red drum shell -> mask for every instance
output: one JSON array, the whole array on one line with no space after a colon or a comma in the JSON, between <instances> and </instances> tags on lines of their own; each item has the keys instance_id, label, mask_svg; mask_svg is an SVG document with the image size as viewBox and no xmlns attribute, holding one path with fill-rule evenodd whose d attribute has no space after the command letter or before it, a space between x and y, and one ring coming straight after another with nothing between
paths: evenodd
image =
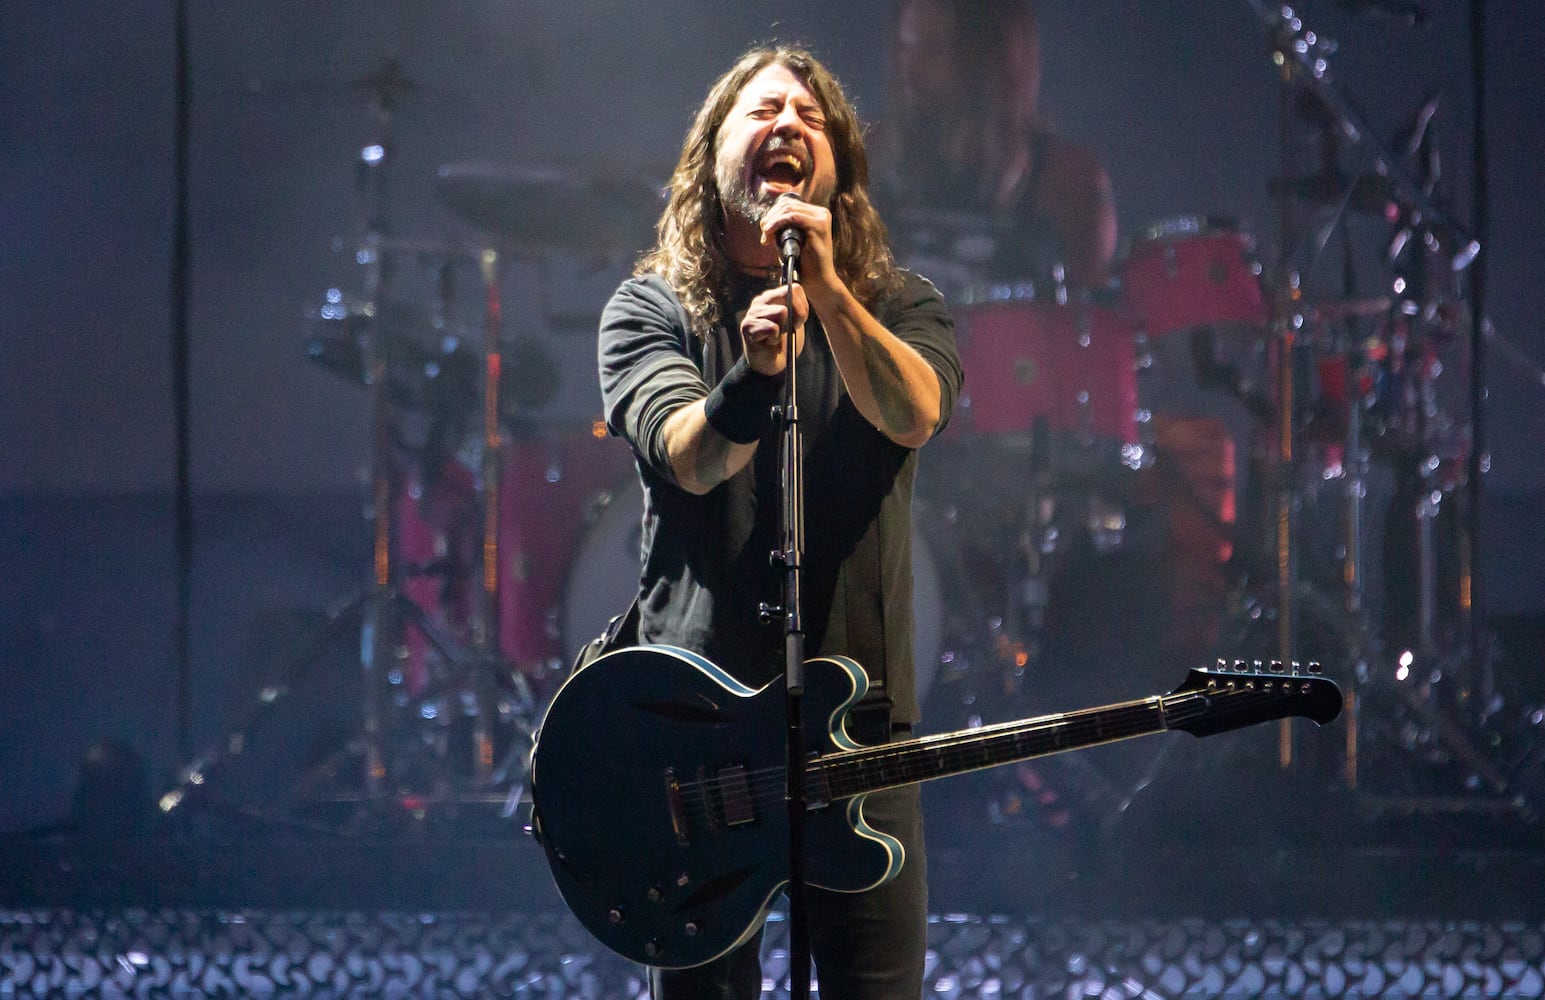
<instances>
[{"instance_id":1,"label":"red drum shell","mask_svg":"<svg viewBox=\"0 0 1545 1000\"><path fill-rule=\"evenodd\" d=\"M1049 430L1136 443L1138 402L1134 325L1117 311L1083 303L1062 305L1043 300L1017 299L965 307L956 311L966 378L962 412L965 428L983 434L1030 431L1038 420L1044 420Z\"/></svg>"},{"instance_id":2,"label":"red drum shell","mask_svg":"<svg viewBox=\"0 0 1545 1000\"><path fill-rule=\"evenodd\" d=\"M1223 225L1187 220L1186 224L1175 223L1153 227L1149 236L1133 244L1118 269L1125 305L1149 336L1162 336L1176 331L1227 323L1265 323L1268 310L1251 236Z\"/></svg>"}]
</instances>

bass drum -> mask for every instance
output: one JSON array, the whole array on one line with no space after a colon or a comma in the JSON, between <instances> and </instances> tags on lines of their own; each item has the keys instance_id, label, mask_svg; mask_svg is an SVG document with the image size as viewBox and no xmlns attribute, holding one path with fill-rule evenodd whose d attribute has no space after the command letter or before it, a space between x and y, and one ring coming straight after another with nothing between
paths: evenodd
<instances>
[{"instance_id":1,"label":"bass drum","mask_svg":"<svg viewBox=\"0 0 1545 1000\"><path fill-rule=\"evenodd\" d=\"M638 591L641 560L642 487L632 478L597 498L591 522L569 570L562 601L562 632L564 648L571 656L602 631L612 617L624 612ZM925 534L918 529L926 518L915 501L912 530L916 680L920 703L924 703L933 684L945 641L944 595L939 566Z\"/></svg>"}]
</instances>

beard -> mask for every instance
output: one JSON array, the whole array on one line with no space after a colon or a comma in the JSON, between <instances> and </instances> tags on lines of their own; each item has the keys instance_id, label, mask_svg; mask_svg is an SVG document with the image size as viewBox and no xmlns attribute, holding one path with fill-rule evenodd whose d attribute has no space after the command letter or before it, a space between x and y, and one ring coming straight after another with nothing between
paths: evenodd
<instances>
[{"instance_id":1,"label":"beard","mask_svg":"<svg viewBox=\"0 0 1545 1000\"><path fill-rule=\"evenodd\" d=\"M721 161L716 167L716 183L724 209L758 227L781 195L762 188L756 191L757 174L748 168L745 160L730 163ZM757 151L756 156L785 149L794 150L804 164L812 163L811 154L802 141L789 139L774 135ZM833 192L828 190L812 190L809 201L829 208Z\"/></svg>"},{"instance_id":2,"label":"beard","mask_svg":"<svg viewBox=\"0 0 1545 1000\"><path fill-rule=\"evenodd\" d=\"M744 170L738 169L722 171L717 179L721 199L726 211L747 221L758 228L776 200L777 196L768 191L754 192L746 183Z\"/></svg>"}]
</instances>

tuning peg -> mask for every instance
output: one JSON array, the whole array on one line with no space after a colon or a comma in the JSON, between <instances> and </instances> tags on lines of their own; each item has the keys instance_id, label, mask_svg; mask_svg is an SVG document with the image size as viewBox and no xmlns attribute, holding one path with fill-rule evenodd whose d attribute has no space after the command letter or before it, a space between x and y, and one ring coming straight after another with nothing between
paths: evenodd
<instances>
[{"instance_id":1,"label":"tuning peg","mask_svg":"<svg viewBox=\"0 0 1545 1000\"><path fill-rule=\"evenodd\" d=\"M1234 659L1233 668L1236 672L1246 672L1246 661L1242 659Z\"/></svg>"},{"instance_id":2,"label":"tuning peg","mask_svg":"<svg viewBox=\"0 0 1545 1000\"><path fill-rule=\"evenodd\" d=\"M1258 674L1264 672L1263 661L1257 659L1253 661L1253 671Z\"/></svg>"},{"instance_id":3,"label":"tuning peg","mask_svg":"<svg viewBox=\"0 0 1545 1000\"><path fill-rule=\"evenodd\" d=\"M1308 672L1312 675L1321 675L1323 672L1322 664L1318 661L1310 661L1308 664Z\"/></svg>"},{"instance_id":4,"label":"tuning peg","mask_svg":"<svg viewBox=\"0 0 1545 1000\"><path fill-rule=\"evenodd\" d=\"M1215 669L1220 672L1227 671L1228 667L1227 661L1222 657L1216 659Z\"/></svg>"},{"instance_id":5,"label":"tuning peg","mask_svg":"<svg viewBox=\"0 0 1545 1000\"><path fill-rule=\"evenodd\" d=\"M1279 674L1283 673L1283 661L1279 660L1272 660L1270 666L1271 672Z\"/></svg>"}]
</instances>

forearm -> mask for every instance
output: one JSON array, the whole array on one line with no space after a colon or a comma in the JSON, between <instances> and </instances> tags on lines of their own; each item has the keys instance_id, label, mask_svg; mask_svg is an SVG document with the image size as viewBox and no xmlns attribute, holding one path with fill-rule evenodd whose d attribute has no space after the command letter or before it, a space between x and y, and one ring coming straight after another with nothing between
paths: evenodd
<instances>
[{"instance_id":1,"label":"forearm","mask_svg":"<svg viewBox=\"0 0 1545 1000\"><path fill-rule=\"evenodd\" d=\"M677 408L666 420L662 429L666 451L674 479L684 489L693 494L705 494L732 476L746 465L756 450L756 442L738 444L729 440L709 425L705 411L705 399Z\"/></svg>"},{"instance_id":2,"label":"forearm","mask_svg":"<svg viewBox=\"0 0 1545 1000\"><path fill-rule=\"evenodd\" d=\"M782 378L757 371L746 356L734 363L705 398L676 408L666 419L661 429L671 470L678 484L692 493L707 493L743 468L750 459L759 441L773 426L772 410L782 388Z\"/></svg>"},{"instance_id":3,"label":"forearm","mask_svg":"<svg viewBox=\"0 0 1545 1000\"><path fill-rule=\"evenodd\" d=\"M811 293L812 306L820 319L850 397L861 414L891 440L906 447L919 447L930 438L940 419L941 396L938 378L929 364L914 349L883 326L844 286L822 295Z\"/></svg>"}]
</instances>

